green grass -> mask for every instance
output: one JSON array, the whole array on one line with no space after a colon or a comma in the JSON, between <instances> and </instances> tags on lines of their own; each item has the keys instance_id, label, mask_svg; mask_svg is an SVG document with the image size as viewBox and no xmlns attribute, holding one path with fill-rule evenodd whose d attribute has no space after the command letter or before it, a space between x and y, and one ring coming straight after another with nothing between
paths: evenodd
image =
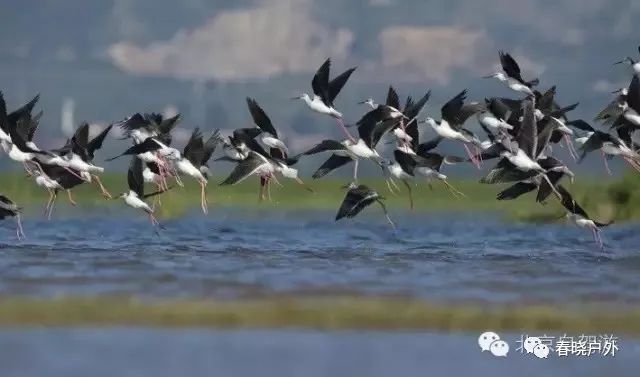
<instances>
[{"instance_id":1,"label":"green grass","mask_svg":"<svg viewBox=\"0 0 640 377\"><path fill-rule=\"evenodd\" d=\"M0 326L110 326L125 325L173 327L260 328L303 328L333 330L354 329L388 330L471 331L482 331L489 328L495 331L527 331L579 333L607 333L640 335L640 310L618 307L615 311L599 307L565 307L526 305L511 306L505 305L471 305L433 303L406 298L380 298L353 296L301 297L278 297L266 299L229 300L185 300L151 301L119 297L72 298L42 299L10 298L0 299Z\"/></svg>"},{"instance_id":2,"label":"green grass","mask_svg":"<svg viewBox=\"0 0 640 377\"><path fill-rule=\"evenodd\" d=\"M528 221L551 221L562 215L563 211L554 198L550 198L549 204L544 206L536 203L531 193L514 201L496 201L494 195L507 186L479 184L476 179L456 180L451 179L450 183L466 194L467 198L455 199L440 182L434 182L431 189L424 183L414 186L415 211L474 211L497 212L515 220ZM308 181L314 192L309 192L291 180L281 179L283 186L272 185L272 202L258 203L258 178L251 178L235 186L217 186L221 178L212 178L208 188L208 196L213 214L216 207L251 208L309 209L336 210L346 191L340 188L346 181L335 178ZM589 180L580 180L571 186L567 184L574 196L593 217L604 220L614 218L619 221L640 219L640 178L630 175L618 181L604 182ZM199 206L199 185L185 178L185 187L177 187L162 196L162 204L159 214L163 217L177 217ZM31 183L23 175L13 174L0 175L1 191L19 204L40 202L43 207L46 200L46 192ZM123 203L103 200L94 185L82 185L73 191L80 208L91 209L104 206L123 205ZM382 179L361 181L376 189L386 197L391 210L408 210L409 205L405 187L401 185L402 194L391 194ZM105 174L101 180L114 196L127 188L125 174ZM41 207L29 205L26 214L41 214ZM62 192L57 203L67 203L66 196Z\"/></svg>"}]
</instances>

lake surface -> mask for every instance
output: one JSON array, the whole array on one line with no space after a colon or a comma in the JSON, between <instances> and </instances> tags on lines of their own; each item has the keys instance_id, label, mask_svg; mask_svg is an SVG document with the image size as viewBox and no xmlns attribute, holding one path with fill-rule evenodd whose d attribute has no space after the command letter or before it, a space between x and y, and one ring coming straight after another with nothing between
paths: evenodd
<instances>
[{"instance_id":1,"label":"lake surface","mask_svg":"<svg viewBox=\"0 0 640 377\"><path fill-rule=\"evenodd\" d=\"M334 222L332 212L304 212L269 210L240 212L214 208L208 217L197 215L163 222L167 229L156 235L144 216L132 211L87 214L52 220L26 219L24 226L28 239L16 242L11 221L0 222L0 296L13 295L44 297L63 295L129 294L135 296L168 298L240 297L287 293L337 292L408 295L431 300L464 301L564 303L568 302L640 303L640 233L636 224L616 225L604 230L605 252L596 247L589 232L561 224L538 225L509 223L489 214L451 214L425 215L391 213L399 229L394 232L376 207L371 207L354 221Z\"/></svg>"},{"instance_id":2,"label":"lake surface","mask_svg":"<svg viewBox=\"0 0 640 377\"><path fill-rule=\"evenodd\" d=\"M620 377L637 376L640 356L640 342L621 339L618 353L614 356L593 355L589 357L570 356L561 358L552 353L548 359L537 359L531 354L523 354L516 351L517 334L501 334L503 339L511 343L511 349L505 358L498 358L480 350L477 343L478 334L396 333L374 332L255 331L184 330L119 328L103 329L35 329L24 331L0 330L0 371L4 377L41 376L57 377L114 376L124 377L155 376L258 376L265 377L366 376L370 377L395 376L576 376L593 377L607 375Z\"/></svg>"}]
</instances>

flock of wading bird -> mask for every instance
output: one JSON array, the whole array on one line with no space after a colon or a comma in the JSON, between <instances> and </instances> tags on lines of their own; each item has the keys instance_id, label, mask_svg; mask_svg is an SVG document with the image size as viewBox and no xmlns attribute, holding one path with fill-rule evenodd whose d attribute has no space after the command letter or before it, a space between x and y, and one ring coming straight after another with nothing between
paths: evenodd
<instances>
[{"instance_id":1,"label":"flock of wading bird","mask_svg":"<svg viewBox=\"0 0 640 377\"><path fill-rule=\"evenodd\" d=\"M110 125L91 139L87 122L82 124L62 148L42 151L33 141L42 113L32 114L39 97L8 114L4 99L0 97L0 138L3 149L10 158L21 163L37 185L50 192L45 212L50 219L58 193L65 189L71 204L75 205L71 189L85 183L95 183L105 198L113 199L98 177L105 170L94 163L95 156L113 126L119 126L133 145L111 160L125 156L132 158L127 174L128 190L118 196L128 205L147 213L154 227L160 226L154 215L154 207L161 204L156 198L151 206L145 200L170 190L169 179L182 187L181 176L191 177L201 185L201 209L207 214L206 188L209 176L208 162L219 144L225 155L216 160L231 161L237 165L221 185L234 185L254 175L260 179L260 200L270 196L270 184L278 181L278 176L294 180L310 191L293 167L301 157L323 153L331 155L312 176L318 179L349 162L354 164L353 178L335 219L354 217L370 204L379 203L389 223L394 226L383 203L384 197L374 189L358 183L358 165L360 160L369 160L380 166L390 192L400 191L397 180L407 188L411 208L413 208L412 180L441 181L454 197L466 196L447 182L447 176L441 172L443 165L470 162L480 169L483 162L494 159L498 161L480 181L489 184L511 184L496 195L498 200L510 200L537 190L536 201L542 203L555 196L567 211L567 217L578 226L590 229L597 244L602 247L600 229L610 224L592 220L560 182L567 175L572 182L574 175L567 165L552 155L554 145L563 143L575 161L581 161L589 152L600 151L608 172L607 160L617 156L623 159L634 169L640 171L639 138L636 132L640 127L640 63L629 57L615 64L627 63L632 67L633 77L628 87L620 89L611 103L596 116L595 120L609 127L607 131L593 127L583 120L570 120L569 113L579 105L560 106L555 100L556 86L542 92L534 89L539 83L538 78L526 82L514 57L501 51L499 55L502 71L485 77L496 79L523 98L489 98L482 101L465 103L468 92L464 89L441 107L440 120L422 116L422 111L430 96L430 90L416 101L409 96L402 107L396 91L390 86L384 103L376 103L372 98L360 103L370 108L355 124L347 125L333 103L356 68L352 68L331 79L329 58L319 67L311 82L313 95L303 94L293 98L304 102L311 111L332 117L344 133L344 140L324 140L309 150L296 155L292 155L268 116L254 99L247 98L247 105L256 127L236 129L225 139L216 130L207 139L196 127L182 152L171 146L173 129L179 121L179 115L167 118L157 114L135 114L124 120ZM18 238L24 237L20 220L20 207L2 194L0 198L0 218L16 217ZM467 157L445 155L434 151L443 138L460 143ZM376 148L387 134L395 144L392 160L381 156ZM474 115L483 131L484 140L463 126ZM418 128L424 123L436 133L434 138L421 143ZM154 192L145 193L145 184L154 184ZM349 128L357 128L357 138L350 133Z\"/></svg>"}]
</instances>

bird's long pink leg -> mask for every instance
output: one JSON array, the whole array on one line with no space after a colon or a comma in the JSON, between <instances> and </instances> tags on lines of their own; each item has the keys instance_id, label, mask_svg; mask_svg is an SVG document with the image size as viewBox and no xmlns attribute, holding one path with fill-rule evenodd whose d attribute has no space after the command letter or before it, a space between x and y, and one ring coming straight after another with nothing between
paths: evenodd
<instances>
[{"instance_id":1,"label":"bird's long pink leg","mask_svg":"<svg viewBox=\"0 0 640 377\"><path fill-rule=\"evenodd\" d=\"M348 130L344 124L343 120L340 118L335 118L337 122L340 126L348 139L352 141L354 143L356 143L355 139L353 137Z\"/></svg>"},{"instance_id":2,"label":"bird's long pink leg","mask_svg":"<svg viewBox=\"0 0 640 377\"><path fill-rule=\"evenodd\" d=\"M463 145L467 154L474 165L479 169L481 168L479 163L475 157L471 152L466 143L463 143Z\"/></svg>"},{"instance_id":3,"label":"bird's long pink leg","mask_svg":"<svg viewBox=\"0 0 640 377\"><path fill-rule=\"evenodd\" d=\"M16 233L19 240L22 240L26 238L26 236L24 233L22 225L20 213L19 215L18 213L16 217L17 225Z\"/></svg>"},{"instance_id":4,"label":"bird's long pink leg","mask_svg":"<svg viewBox=\"0 0 640 377\"><path fill-rule=\"evenodd\" d=\"M63 167L66 171L73 175L77 178L85 182L88 180L82 177L82 176L77 173L72 169L68 167Z\"/></svg>"},{"instance_id":5,"label":"bird's long pink leg","mask_svg":"<svg viewBox=\"0 0 640 377\"><path fill-rule=\"evenodd\" d=\"M265 178L261 176L260 179L260 187L259 198L259 202L265 201L264 200L264 192L266 183L266 179Z\"/></svg>"},{"instance_id":6,"label":"bird's long pink leg","mask_svg":"<svg viewBox=\"0 0 640 377\"><path fill-rule=\"evenodd\" d=\"M112 197L111 195L106 189L102 183L100 179L97 175L93 174L92 175L94 179L98 185L101 191L102 195L106 198L112 199Z\"/></svg>"},{"instance_id":7,"label":"bird's long pink leg","mask_svg":"<svg viewBox=\"0 0 640 377\"><path fill-rule=\"evenodd\" d=\"M205 184L204 182L200 182L201 188L201 204L204 215L208 213L207 205L205 188Z\"/></svg>"},{"instance_id":8,"label":"bird's long pink leg","mask_svg":"<svg viewBox=\"0 0 640 377\"><path fill-rule=\"evenodd\" d=\"M57 194L54 190L53 195L51 201L51 203L48 210L48 219L50 220L52 215L56 200L57 200Z\"/></svg>"},{"instance_id":9,"label":"bird's long pink leg","mask_svg":"<svg viewBox=\"0 0 640 377\"><path fill-rule=\"evenodd\" d=\"M640 166L634 161L627 157L624 157L625 161L635 170L640 172Z\"/></svg>"},{"instance_id":10,"label":"bird's long pink leg","mask_svg":"<svg viewBox=\"0 0 640 377\"><path fill-rule=\"evenodd\" d=\"M575 161L577 161L577 155L574 147L570 137L568 134L565 134L564 137L565 143L567 147L567 149L570 155L574 160Z\"/></svg>"},{"instance_id":11,"label":"bird's long pink leg","mask_svg":"<svg viewBox=\"0 0 640 377\"><path fill-rule=\"evenodd\" d=\"M612 173L608 165L607 159L605 154L603 150L600 150L601 155L603 160L606 171L607 171L608 175L612 175Z\"/></svg>"}]
</instances>

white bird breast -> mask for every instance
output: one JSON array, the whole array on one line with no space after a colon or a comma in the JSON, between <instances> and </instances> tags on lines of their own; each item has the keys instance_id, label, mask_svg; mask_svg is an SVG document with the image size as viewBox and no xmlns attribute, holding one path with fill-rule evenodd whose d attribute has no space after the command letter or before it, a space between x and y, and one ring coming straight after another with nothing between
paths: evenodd
<instances>
[{"instance_id":1,"label":"white bird breast","mask_svg":"<svg viewBox=\"0 0 640 377\"><path fill-rule=\"evenodd\" d=\"M268 136L266 136L262 138L263 143L269 147L283 149L287 153L288 149L284 143L280 140L274 137Z\"/></svg>"},{"instance_id":2,"label":"white bird breast","mask_svg":"<svg viewBox=\"0 0 640 377\"><path fill-rule=\"evenodd\" d=\"M294 179L297 178L298 174L298 170L284 165L282 165L279 170L283 176L290 179Z\"/></svg>"},{"instance_id":3,"label":"white bird breast","mask_svg":"<svg viewBox=\"0 0 640 377\"><path fill-rule=\"evenodd\" d=\"M189 160L185 159L180 159L182 160L177 161L176 166L180 172L186 175L190 176L204 182L205 179L200 170L195 167Z\"/></svg>"},{"instance_id":4,"label":"white bird breast","mask_svg":"<svg viewBox=\"0 0 640 377\"><path fill-rule=\"evenodd\" d=\"M139 198L138 198L137 194L132 191L131 191L125 196L124 200L126 204L134 208L138 209L142 209L148 212L152 212L151 208L148 205L148 204L143 201Z\"/></svg>"}]
</instances>

